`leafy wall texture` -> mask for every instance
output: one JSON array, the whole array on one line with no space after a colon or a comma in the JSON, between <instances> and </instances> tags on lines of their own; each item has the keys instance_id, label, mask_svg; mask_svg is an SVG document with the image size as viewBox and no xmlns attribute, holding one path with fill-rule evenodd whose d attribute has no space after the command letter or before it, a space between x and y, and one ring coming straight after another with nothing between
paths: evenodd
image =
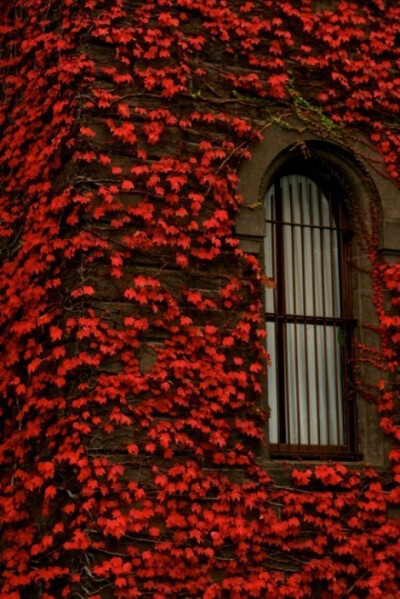
<instances>
[{"instance_id":1,"label":"leafy wall texture","mask_svg":"<svg viewBox=\"0 0 400 599\"><path fill-rule=\"evenodd\" d=\"M294 468L287 486L274 481L258 460L266 417L259 408L266 363L261 297L265 280L256 259L240 250L233 226L241 203L236 191L239 163L249 157L248 144L268 135L271 123L285 125L295 115L309 131L350 149L368 139L383 158L372 165L397 181L396 159L399 141L393 121L399 109L399 80L395 76L400 9L395 1L323 2L273 0L11 0L2 4L0 22L2 83L0 112L1 334L1 523L1 598L212 598L398 597L399 524L389 515L399 501L400 451L391 449L392 471L382 475L369 468L351 469L340 463ZM399 318L393 314L400 298L399 265L384 264L377 250L377 207L372 201L370 214L357 216L364 223L362 245L370 259L381 342L376 348L360 348L360 357L382 371L378 383L367 390L381 415L384 432L399 440L395 398ZM392 309L384 299L392 292Z\"/></svg>"}]
</instances>

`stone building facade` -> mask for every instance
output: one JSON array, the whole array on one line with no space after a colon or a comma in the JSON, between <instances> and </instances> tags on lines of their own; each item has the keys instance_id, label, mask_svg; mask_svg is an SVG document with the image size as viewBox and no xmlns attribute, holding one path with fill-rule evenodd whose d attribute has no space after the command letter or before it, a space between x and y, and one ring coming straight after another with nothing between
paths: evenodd
<instances>
[{"instance_id":1,"label":"stone building facade","mask_svg":"<svg viewBox=\"0 0 400 599\"><path fill-rule=\"evenodd\" d=\"M253 0L12 0L0 8L1 66L0 328L1 363L0 515L2 527L0 596L5 599L130 599L364 598L399 597L398 519L400 462L397 399L400 214L397 155L398 80L395 73L400 12L396 2Z\"/></svg>"}]
</instances>

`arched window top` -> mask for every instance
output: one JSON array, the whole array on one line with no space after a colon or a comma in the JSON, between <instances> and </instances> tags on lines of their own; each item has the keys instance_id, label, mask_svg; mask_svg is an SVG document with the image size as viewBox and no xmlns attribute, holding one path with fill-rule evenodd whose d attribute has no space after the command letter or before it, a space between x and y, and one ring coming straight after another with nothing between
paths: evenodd
<instances>
[{"instance_id":1,"label":"arched window top","mask_svg":"<svg viewBox=\"0 0 400 599\"><path fill-rule=\"evenodd\" d=\"M283 198L286 200L282 207L282 217L292 223L305 226L330 227L336 226L336 221L330 203L323 193L319 186L310 178L301 174L290 174L280 178L280 184L283 190ZM269 192L274 192L274 186L270 186Z\"/></svg>"},{"instance_id":2,"label":"arched window top","mask_svg":"<svg viewBox=\"0 0 400 599\"><path fill-rule=\"evenodd\" d=\"M280 290L281 310L287 313L331 317L340 317L342 310L339 277L339 228L337 222L340 218L339 210L340 206L332 206L332 202L324 195L318 185L307 176L292 174L277 178L267 191L265 202L266 235L265 246L266 272L270 269L277 273L278 266L271 257L276 253L284 260L280 267L282 271L280 275L285 288ZM271 303L269 296L266 301Z\"/></svg>"}]
</instances>

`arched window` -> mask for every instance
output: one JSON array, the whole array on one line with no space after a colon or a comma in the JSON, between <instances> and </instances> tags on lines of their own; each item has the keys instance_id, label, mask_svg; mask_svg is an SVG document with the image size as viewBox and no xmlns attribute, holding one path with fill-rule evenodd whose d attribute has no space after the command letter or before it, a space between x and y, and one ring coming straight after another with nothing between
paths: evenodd
<instances>
[{"instance_id":1,"label":"arched window","mask_svg":"<svg viewBox=\"0 0 400 599\"><path fill-rule=\"evenodd\" d=\"M265 305L267 334L267 349L271 359L268 380L268 402L270 410L269 431L270 453L272 457L297 456L345 455L355 451L354 413L349 376L352 331L354 326L351 311L349 273L350 232L343 203L335 186L327 180L317 184L318 177L286 170L275 177L266 194L265 201L266 233L264 247L265 272L277 282L275 289L266 289Z\"/></svg>"},{"instance_id":2,"label":"arched window","mask_svg":"<svg viewBox=\"0 0 400 599\"><path fill-rule=\"evenodd\" d=\"M266 135L251 148L251 159L243 161L239 174L238 194L242 197L242 205L235 226L242 250L252 255L264 266L266 274L276 280L276 289L267 289L265 300L266 324L268 330L267 347L272 358L259 406L270 412L265 448L260 456L263 460L292 458L354 460L363 459L377 467L386 465L387 447L373 402L366 401L362 389L353 378L352 364L357 363L357 377L364 382L364 389L376 384L376 373L371 366L359 360L353 338L370 347L376 347L376 331L370 325L378 325L375 315L372 281L368 271L370 264L353 231L361 232L355 214L361 214L372 231L371 199L379 208L379 252L393 262L400 254L400 237L398 233L398 212L399 194L397 188L361 158L361 153L357 151L357 158L346 148L303 130L304 123L290 118L291 128L283 128L281 124L271 125Z\"/></svg>"}]
</instances>

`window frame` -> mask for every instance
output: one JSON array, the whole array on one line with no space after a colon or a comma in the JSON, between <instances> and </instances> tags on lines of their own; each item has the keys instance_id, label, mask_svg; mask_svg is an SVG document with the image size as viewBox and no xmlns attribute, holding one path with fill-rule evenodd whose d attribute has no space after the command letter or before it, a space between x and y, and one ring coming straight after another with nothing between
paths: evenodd
<instances>
[{"instance_id":1,"label":"window frame","mask_svg":"<svg viewBox=\"0 0 400 599\"><path fill-rule=\"evenodd\" d=\"M346 212L344 190L332 173L326 173L317 160L307 159L301 155L289 157L281 167L276 170L264 194L263 205L269 188L275 186L275 202L280 202L280 180L289 175L298 175L306 177L316 184L318 188L328 201L337 225L338 235L340 292L341 316L331 320L344 327L345 331L341 362L342 373L341 378L342 396L341 400L344 414L345 445L288 444L283 441L284 435L278 443L269 443L269 454L272 459L282 459L293 458L359 460L362 456L358 451L357 419L355 395L351 383L354 374L352 370L352 360L354 353L353 337L357 322L353 316L351 297L351 242L353 235L349 216ZM281 270L278 274L276 297L278 308L274 313L266 313L264 304L263 309L266 321L275 321L278 335L281 339L278 350L276 369L279 382L277 403L279 408L280 431L286 429L289 416L285 414L286 398L284 367L286 350L282 337L286 323L295 323L302 322L316 325L320 321L325 324L328 318L315 315L291 315L282 309L282 302L285 294L284 287L285 276ZM283 248L276 247L277 257L283 259ZM265 386L266 398L268 405L268 375ZM265 270L265 256L262 250L262 265ZM267 271L266 276L272 276Z\"/></svg>"}]
</instances>

